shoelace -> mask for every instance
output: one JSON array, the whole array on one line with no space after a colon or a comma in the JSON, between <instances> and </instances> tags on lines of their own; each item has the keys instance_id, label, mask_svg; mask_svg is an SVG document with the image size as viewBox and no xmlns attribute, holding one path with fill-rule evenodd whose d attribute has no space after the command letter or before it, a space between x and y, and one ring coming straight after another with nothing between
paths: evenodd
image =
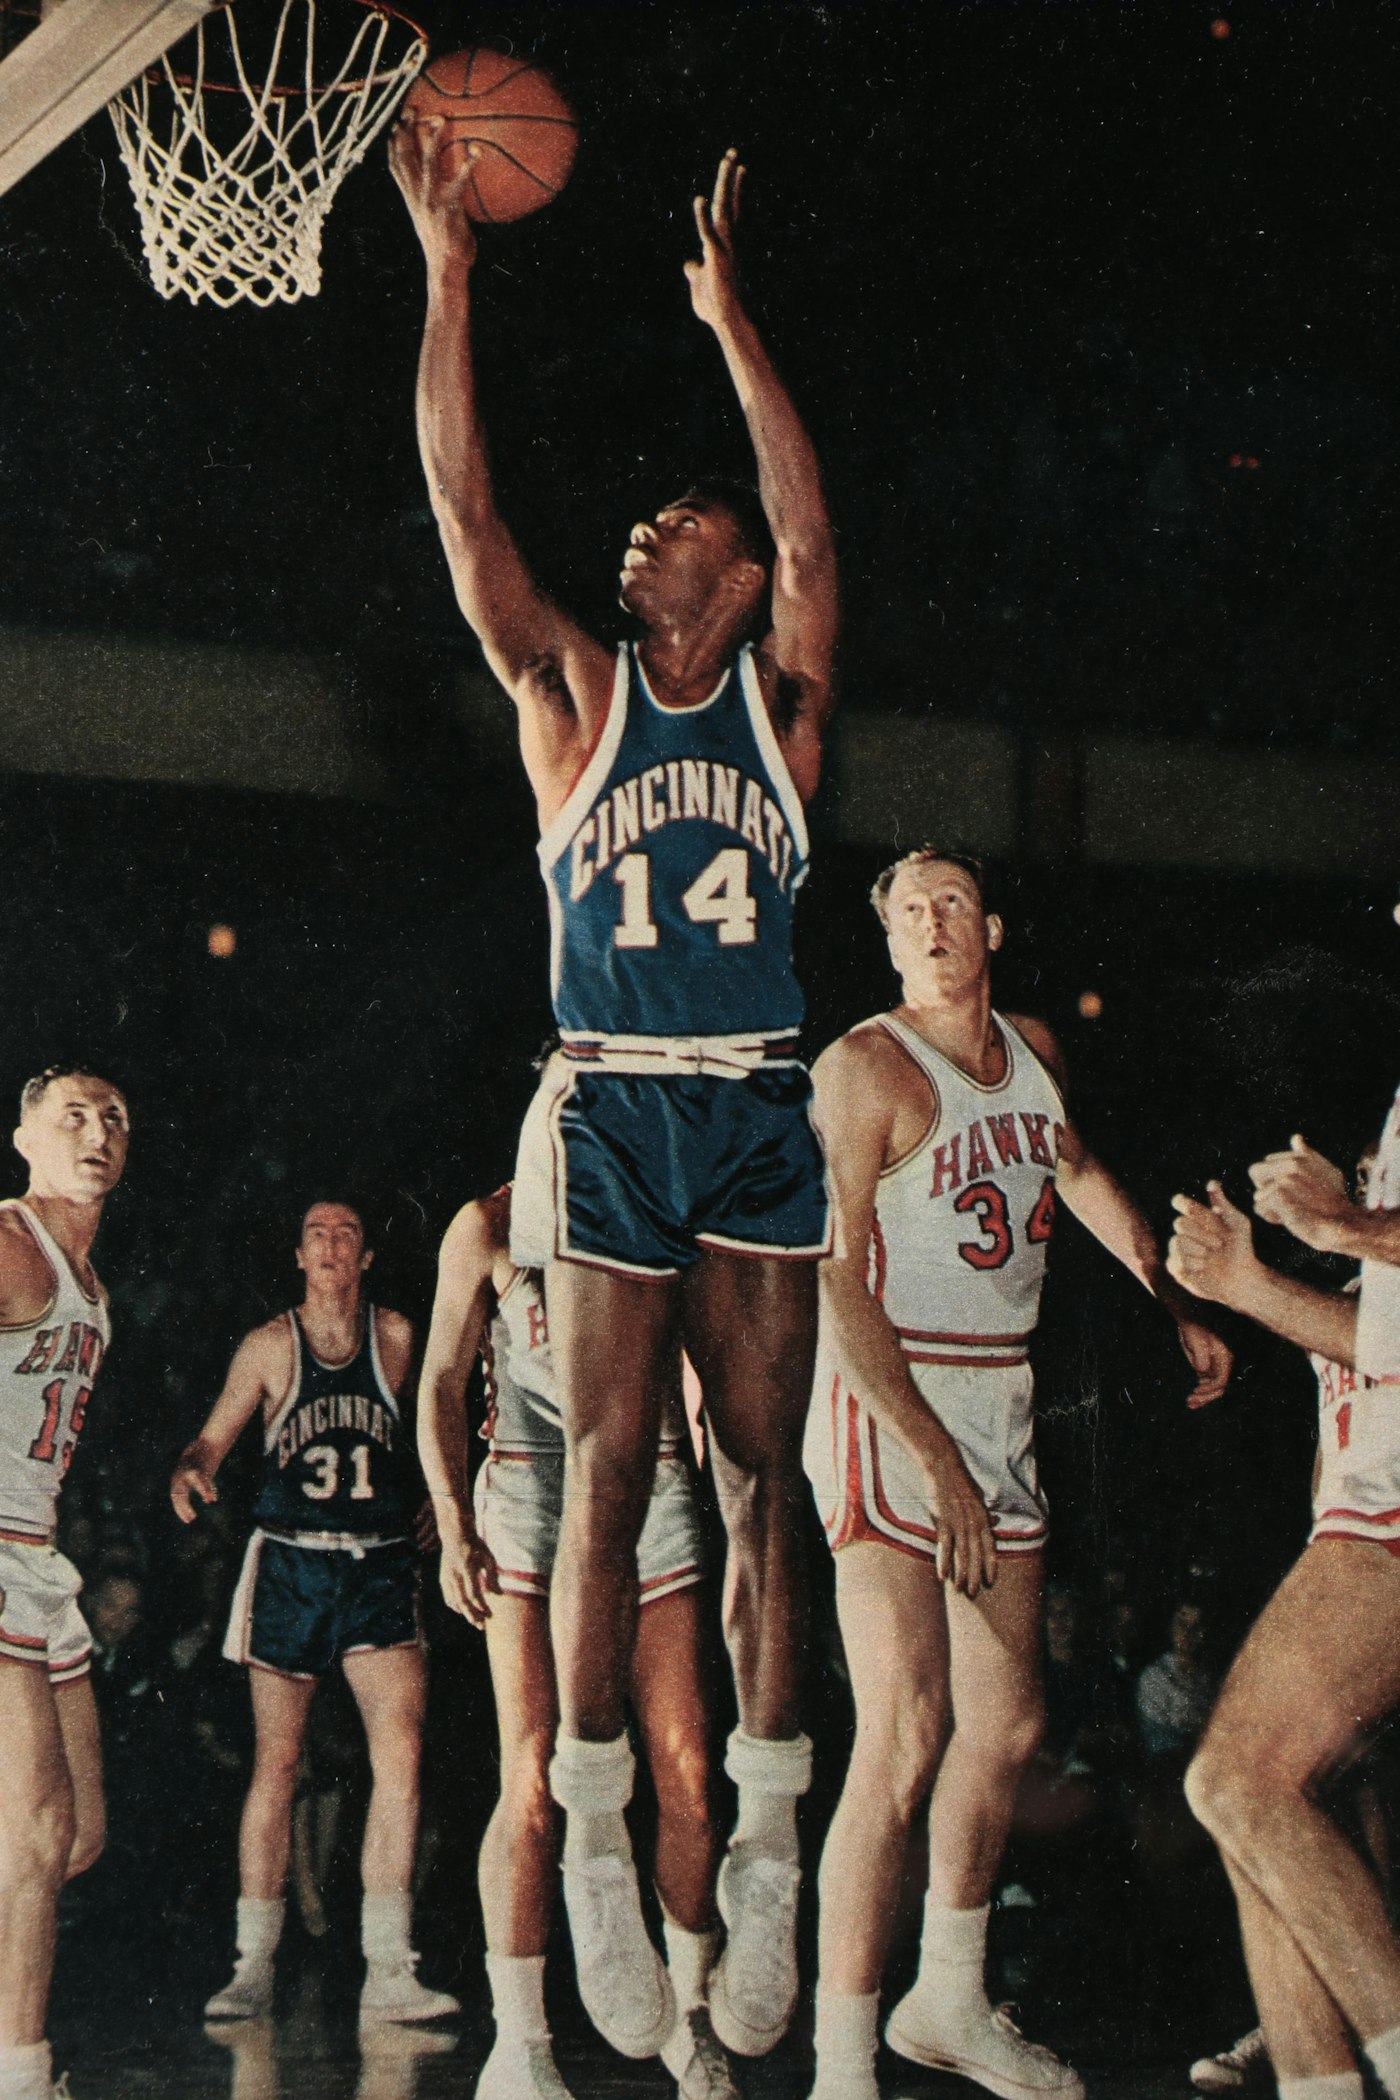
<instances>
[{"instance_id":1,"label":"shoelace","mask_svg":"<svg viewBox=\"0 0 1400 2100\"><path fill-rule=\"evenodd\" d=\"M1049 2065L1059 2066L1059 2060L1051 2048L1028 2040L1014 2017L1014 2006L1008 2001L994 2008L991 2015L992 2024L1036 2060Z\"/></svg>"}]
</instances>

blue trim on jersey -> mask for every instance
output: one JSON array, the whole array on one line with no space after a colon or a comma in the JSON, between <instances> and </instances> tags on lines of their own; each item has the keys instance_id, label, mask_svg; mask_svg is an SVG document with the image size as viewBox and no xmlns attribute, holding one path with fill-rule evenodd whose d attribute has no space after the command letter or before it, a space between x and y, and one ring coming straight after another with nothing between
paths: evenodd
<instances>
[{"instance_id":1,"label":"blue trim on jersey","mask_svg":"<svg viewBox=\"0 0 1400 2100\"><path fill-rule=\"evenodd\" d=\"M797 1029L804 1006L791 961L793 899L807 872L809 849L805 818L765 707L751 650L744 648L706 701L694 707L669 708L654 697L637 651L620 650L612 699L600 741L563 808L541 837L539 853L550 905L552 994L561 1029L606 1036L699 1037Z\"/></svg>"}]
</instances>

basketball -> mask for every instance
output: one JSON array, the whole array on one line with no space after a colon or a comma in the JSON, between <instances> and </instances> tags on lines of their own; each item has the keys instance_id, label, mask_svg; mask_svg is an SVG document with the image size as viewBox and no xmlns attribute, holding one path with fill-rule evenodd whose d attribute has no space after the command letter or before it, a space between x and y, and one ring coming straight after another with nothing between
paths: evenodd
<instances>
[{"instance_id":1,"label":"basketball","mask_svg":"<svg viewBox=\"0 0 1400 2100\"><path fill-rule=\"evenodd\" d=\"M440 152L471 163L465 206L471 219L485 223L509 222L524 217L551 201L567 182L577 150L577 119L549 77L534 62L481 45L429 59L405 99L402 113L412 121L436 117L446 119Z\"/></svg>"}]
</instances>

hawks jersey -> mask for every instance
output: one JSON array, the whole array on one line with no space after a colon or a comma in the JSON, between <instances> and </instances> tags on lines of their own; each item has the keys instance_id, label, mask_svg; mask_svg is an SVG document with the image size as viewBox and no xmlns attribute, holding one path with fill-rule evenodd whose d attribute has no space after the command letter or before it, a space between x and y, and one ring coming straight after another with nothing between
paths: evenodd
<instances>
[{"instance_id":1,"label":"hawks jersey","mask_svg":"<svg viewBox=\"0 0 1400 2100\"><path fill-rule=\"evenodd\" d=\"M1000 1015L992 1016L1007 1051L1003 1080L987 1086L972 1079L894 1014L879 1020L930 1081L938 1108L931 1130L914 1150L881 1175L876 1195L869 1260L869 1285L899 1334L911 1362L1003 1366L1025 1361L1038 1310L1055 1204L1054 1184L1065 1111L1059 1090L1022 1035Z\"/></svg>"},{"instance_id":2,"label":"hawks jersey","mask_svg":"<svg viewBox=\"0 0 1400 2100\"><path fill-rule=\"evenodd\" d=\"M264 1474L255 1512L257 1524L274 1532L334 1533L388 1539L407 1535L413 1515L401 1412L386 1379L379 1356L374 1308L366 1305L362 1341L353 1359L341 1366L325 1364L313 1353L296 1310L286 1313L294 1363L287 1394L264 1428Z\"/></svg>"},{"instance_id":3,"label":"hawks jersey","mask_svg":"<svg viewBox=\"0 0 1400 2100\"><path fill-rule=\"evenodd\" d=\"M557 1398L546 1310L538 1271L519 1268L498 1301L483 1348L488 1404L483 1433L495 1451L564 1452L564 1431ZM662 1411L661 1444L679 1443L687 1433L679 1378Z\"/></svg>"},{"instance_id":4,"label":"hawks jersey","mask_svg":"<svg viewBox=\"0 0 1400 2100\"><path fill-rule=\"evenodd\" d=\"M1362 1263L1357 1335L1357 1365L1374 1378L1400 1377L1400 1267L1368 1259ZM1371 1174L1366 1207L1390 1210L1400 1208L1400 1091L1397 1092L1381 1136L1378 1153Z\"/></svg>"},{"instance_id":5,"label":"hawks jersey","mask_svg":"<svg viewBox=\"0 0 1400 2100\"><path fill-rule=\"evenodd\" d=\"M564 1038L782 1036L798 1028L804 1007L790 958L794 896L808 869L805 816L765 707L751 650L746 647L702 705L667 708L652 694L637 652L620 649L611 704L601 739L570 796L538 845L550 905L552 997Z\"/></svg>"},{"instance_id":6,"label":"hawks jersey","mask_svg":"<svg viewBox=\"0 0 1400 2100\"><path fill-rule=\"evenodd\" d=\"M1310 1359L1318 1380L1318 1468L1313 1497L1313 1538L1339 1536L1376 1540L1400 1551L1400 1379L1376 1379L1310 1351Z\"/></svg>"},{"instance_id":7,"label":"hawks jersey","mask_svg":"<svg viewBox=\"0 0 1400 2100\"><path fill-rule=\"evenodd\" d=\"M47 1542L54 1533L58 1495L86 1416L92 1387L110 1338L108 1306L100 1285L93 1296L80 1283L66 1255L27 1204L15 1200L0 1207L24 1222L52 1271L52 1293L46 1308L32 1323L0 1329L0 1537Z\"/></svg>"}]
</instances>

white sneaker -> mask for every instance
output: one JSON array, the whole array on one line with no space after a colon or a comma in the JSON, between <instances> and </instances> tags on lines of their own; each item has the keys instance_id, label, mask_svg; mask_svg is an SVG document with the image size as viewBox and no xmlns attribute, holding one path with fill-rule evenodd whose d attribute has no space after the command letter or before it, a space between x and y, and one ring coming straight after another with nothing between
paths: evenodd
<instances>
[{"instance_id":1,"label":"white sneaker","mask_svg":"<svg viewBox=\"0 0 1400 2100\"><path fill-rule=\"evenodd\" d=\"M941 2032L928 2002L913 1990L893 2009L885 2029L885 2041L900 2055L931 2068L955 2073L1008 2100L1084 2100L1085 2087L1078 2074L1047 2048L1026 2040L1005 2007L987 2010L982 2016L945 2022Z\"/></svg>"},{"instance_id":2,"label":"white sneaker","mask_svg":"<svg viewBox=\"0 0 1400 2100\"><path fill-rule=\"evenodd\" d=\"M709 2000L714 2031L726 2048L745 2057L769 2053L786 2032L796 2001L798 1986L795 1940L800 1871L794 1863L757 1853L740 1844L731 1846L721 1866L717 1886L717 1904L727 1929L727 1941L710 1979Z\"/></svg>"},{"instance_id":3,"label":"white sneaker","mask_svg":"<svg viewBox=\"0 0 1400 2100\"><path fill-rule=\"evenodd\" d=\"M481 2072L475 2091L475 2100L574 2100L558 2071L549 2040L531 2042L503 2041L498 2038Z\"/></svg>"},{"instance_id":4,"label":"white sneaker","mask_svg":"<svg viewBox=\"0 0 1400 2100\"><path fill-rule=\"evenodd\" d=\"M677 2081L678 2100L741 2100L727 2057L715 2034L707 2008L700 2005L681 2018L661 2052L662 2061Z\"/></svg>"},{"instance_id":5,"label":"white sneaker","mask_svg":"<svg viewBox=\"0 0 1400 2100\"><path fill-rule=\"evenodd\" d=\"M364 2020L413 2023L460 2013L460 2003L452 1994L428 1988L417 1979L418 1953L412 1951L389 1959L369 1961L360 2000L360 2016Z\"/></svg>"},{"instance_id":6,"label":"white sneaker","mask_svg":"<svg viewBox=\"0 0 1400 2100\"><path fill-rule=\"evenodd\" d=\"M204 2014L208 2020L253 2019L270 2013L273 1998L274 1964L272 1955L238 1955L230 1983L206 2003Z\"/></svg>"},{"instance_id":7,"label":"white sneaker","mask_svg":"<svg viewBox=\"0 0 1400 2100\"><path fill-rule=\"evenodd\" d=\"M1199 2059L1191 2065L1188 2075L1191 2085L1199 2092L1220 2093L1240 2090L1250 2083L1265 2078L1270 2070L1270 2062L1262 2028L1256 2027L1225 2051Z\"/></svg>"},{"instance_id":8,"label":"white sneaker","mask_svg":"<svg viewBox=\"0 0 1400 2100\"><path fill-rule=\"evenodd\" d=\"M634 2060L657 2056L676 2023L675 1999L668 1972L648 1934L642 1916L635 1869L630 1859L613 1852L563 1867L563 1891L571 1931L580 1996L594 2026L619 2053Z\"/></svg>"}]
</instances>

